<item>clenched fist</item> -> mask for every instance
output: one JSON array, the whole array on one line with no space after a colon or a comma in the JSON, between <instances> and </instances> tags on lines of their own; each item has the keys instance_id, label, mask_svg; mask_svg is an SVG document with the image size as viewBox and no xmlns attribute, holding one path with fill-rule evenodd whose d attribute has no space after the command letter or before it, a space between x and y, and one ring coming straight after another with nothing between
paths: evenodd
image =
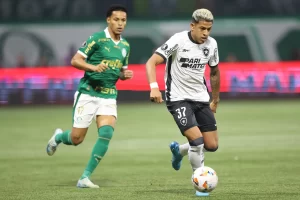
<instances>
[{"instance_id":1,"label":"clenched fist","mask_svg":"<svg viewBox=\"0 0 300 200\"><path fill-rule=\"evenodd\" d=\"M124 70L123 73L124 73L124 77L125 79L129 79L133 78L133 71L131 70Z\"/></svg>"},{"instance_id":2,"label":"clenched fist","mask_svg":"<svg viewBox=\"0 0 300 200\"><path fill-rule=\"evenodd\" d=\"M161 103L163 102L162 95L159 89L160 88L152 88L150 94L150 100L153 102L157 103Z\"/></svg>"}]
</instances>

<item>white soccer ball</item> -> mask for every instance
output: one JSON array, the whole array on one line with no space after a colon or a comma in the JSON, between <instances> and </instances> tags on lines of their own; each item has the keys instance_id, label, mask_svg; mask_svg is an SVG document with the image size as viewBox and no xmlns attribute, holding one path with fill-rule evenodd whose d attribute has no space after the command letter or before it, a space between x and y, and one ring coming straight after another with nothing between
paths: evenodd
<instances>
[{"instance_id":1,"label":"white soccer ball","mask_svg":"<svg viewBox=\"0 0 300 200\"><path fill-rule=\"evenodd\" d=\"M200 192L210 192L216 188L218 181L218 177L216 173L212 168L205 166L203 167L201 167L195 170L192 175L192 183L195 189Z\"/></svg>"}]
</instances>

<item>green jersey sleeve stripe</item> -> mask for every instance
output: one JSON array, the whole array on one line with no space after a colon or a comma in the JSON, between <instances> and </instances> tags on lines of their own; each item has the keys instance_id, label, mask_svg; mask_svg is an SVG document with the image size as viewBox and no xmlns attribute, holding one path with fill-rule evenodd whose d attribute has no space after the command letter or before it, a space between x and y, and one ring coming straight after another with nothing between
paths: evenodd
<instances>
[{"instance_id":1,"label":"green jersey sleeve stripe","mask_svg":"<svg viewBox=\"0 0 300 200\"><path fill-rule=\"evenodd\" d=\"M86 59L88 56L86 54L79 50L76 52L78 53L85 57Z\"/></svg>"}]
</instances>

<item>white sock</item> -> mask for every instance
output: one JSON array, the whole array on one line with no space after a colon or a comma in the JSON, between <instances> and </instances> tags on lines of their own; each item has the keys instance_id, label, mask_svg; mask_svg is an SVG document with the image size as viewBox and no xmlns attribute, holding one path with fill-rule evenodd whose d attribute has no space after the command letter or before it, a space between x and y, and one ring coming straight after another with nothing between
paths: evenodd
<instances>
[{"instance_id":1,"label":"white sock","mask_svg":"<svg viewBox=\"0 0 300 200\"><path fill-rule=\"evenodd\" d=\"M179 146L179 151L180 153L183 157L187 155L190 147L190 144L188 143L186 143Z\"/></svg>"},{"instance_id":2,"label":"white sock","mask_svg":"<svg viewBox=\"0 0 300 200\"><path fill-rule=\"evenodd\" d=\"M205 153L205 148L202 148L202 150L200 154L201 158L201 167L204 167L205 156L204 151Z\"/></svg>"},{"instance_id":3,"label":"white sock","mask_svg":"<svg viewBox=\"0 0 300 200\"><path fill-rule=\"evenodd\" d=\"M204 164L204 159L203 146L204 146L202 143L201 145L195 146L190 146L188 153L189 160L192 168L194 172L197 168L198 168L203 166Z\"/></svg>"},{"instance_id":4,"label":"white sock","mask_svg":"<svg viewBox=\"0 0 300 200\"><path fill-rule=\"evenodd\" d=\"M180 153L183 157L187 155L188 153L189 147L190 147L189 143L187 143L180 145L179 148ZM208 151L204 148L203 147L203 152L207 152Z\"/></svg>"}]
</instances>

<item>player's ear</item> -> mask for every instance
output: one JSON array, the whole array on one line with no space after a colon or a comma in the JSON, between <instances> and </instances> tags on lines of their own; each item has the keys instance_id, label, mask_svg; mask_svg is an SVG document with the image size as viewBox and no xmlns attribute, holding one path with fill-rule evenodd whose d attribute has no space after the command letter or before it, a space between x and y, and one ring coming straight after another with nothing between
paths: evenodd
<instances>
[{"instance_id":1,"label":"player's ear","mask_svg":"<svg viewBox=\"0 0 300 200\"><path fill-rule=\"evenodd\" d=\"M193 31L195 27L195 24L193 23L191 23L190 26L191 31Z\"/></svg>"},{"instance_id":2,"label":"player's ear","mask_svg":"<svg viewBox=\"0 0 300 200\"><path fill-rule=\"evenodd\" d=\"M110 17L106 17L108 18L106 19L108 24L110 23Z\"/></svg>"}]
</instances>

